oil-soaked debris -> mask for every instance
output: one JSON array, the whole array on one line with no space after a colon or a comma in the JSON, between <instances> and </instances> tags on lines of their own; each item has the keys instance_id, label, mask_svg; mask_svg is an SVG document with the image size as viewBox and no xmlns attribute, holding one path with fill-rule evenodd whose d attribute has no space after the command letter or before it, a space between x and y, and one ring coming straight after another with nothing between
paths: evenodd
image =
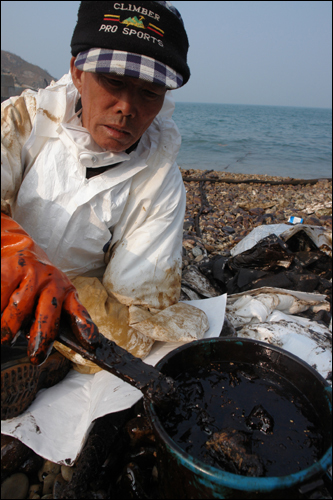
<instances>
[{"instance_id":1,"label":"oil-soaked debris","mask_svg":"<svg viewBox=\"0 0 333 500\"><path fill-rule=\"evenodd\" d=\"M255 430L259 430L265 433L265 434L273 432L274 424L274 419L262 405L256 405L251 411L249 415L246 419L246 424L250 429Z\"/></svg>"},{"instance_id":2,"label":"oil-soaked debris","mask_svg":"<svg viewBox=\"0 0 333 500\"><path fill-rule=\"evenodd\" d=\"M220 335L220 337L236 337L237 335L237 333L234 327L231 322L231 320L230 322L226 316L225 317L224 322Z\"/></svg>"},{"instance_id":3,"label":"oil-soaked debris","mask_svg":"<svg viewBox=\"0 0 333 500\"><path fill-rule=\"evenodd\" d=\"M330 280L332 273L332 262L330 257L317 249L306 252L296 250L300 247L294 245L295 251L290 250L289 241L285 243L278 237L272 234L263 239L250 249L234 257L217 257L210 262L200 266L200 270L208 276L210 272L220 287L229 294L234 294L267 286L307 292L315 292L328 295L332 294L332 284ZM300 245L306 237L298 232Z\"/></svg>"},{"instance_id":4,"label":"oil-soaked debris","mask_svg":"<svg viewBox=\"0 0 333 500\"><path fill-rule=\"evenodd\" d=\"M209 297L214 297L220 294L215 289L211 284L207 277L200 272L196 266L189 266L188 269L184 270L182 274L182 284L190 288L196 292L200 296L204 298Z\"/></svg>"},{"instance_id":5,"label":"oil-soaked debris","mask_svg":"<svg viewBox=\"0 0 333 500\"><path fill-rule=\"evenodd\" d=\"M255 247L239 256L231 257L230 250L256 227L263 225L287 223L291 215L303 218L304 224L321 227L331 234L332 228L332 181L322 180L314 184L295 185L289 184L281 185L246 183L253 176L244 174L231 174L224 172L193 170L180 170L186 179L187 202L183 238L183 273L195 266L206 277L217 292L232 294L267 286L301 291L322 293L332 297L332 260L322 249L318 249L305 232L301 231L294 235L286 243L276 236L271 236L259 242ZM238 183L190 181L191 177L198 179L202 177L215 179L232 178ZM262 181L288 181L288 179L258 174L257 178ZM184 279L183 287L184 299L188 299L186 288L199 292ZM323 320L328 326L331 314L323 314ZM315 316L308 311L305 315L316 320ZM210 210L206 213L204 209L209 205ZM229 227L235 231L229 231Z\"/></svg>"},{"instance_id":6,"label":"oil-soaked debris","mask_svg":"<svg viewBox=\"0 0 333 500\"><path fill-rule=\"evenodd\" d=\"M144 415L140 414L134 418L128 421L124 427L125 430L128 435L130 445L132 448L150 445L155 442L156 439L148 420Z\"/></svg>"},{"instance_id":7,"label":"oil-soaked debris","mask_svg":"<svg viewBox=\"0 0 333 500\"><path fill-rule=\"evenodd\" d=\"M264 475L264 469L259 458L256 454L249 452L250 444L249 436L245 433L235 429L227 428L219 432L213 434L212 438L206 442L207 449L219 466L225 470L237 474L254 477L259 477Z\"/></svg>"}]
</instances>

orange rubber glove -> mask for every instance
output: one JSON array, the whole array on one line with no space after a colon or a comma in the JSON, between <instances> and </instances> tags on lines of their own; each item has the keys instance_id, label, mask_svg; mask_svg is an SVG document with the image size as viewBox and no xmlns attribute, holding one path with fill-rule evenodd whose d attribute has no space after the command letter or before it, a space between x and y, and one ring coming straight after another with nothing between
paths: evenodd
<instances>
[{"instance_id":1,"label":"orange rubber glove","mask_svg":"<svg viewBox=\"0 0 333 500\"><path fill-rule=\"evenodd\" d=\"M58 332L61 312L65 311L71 324L72 330L78 340L86 349L91 350L97 347L100 337L97 327L91 319L87 311L80 302L75 288L65 274L53 265L49 260L46 254L16 222L8 216L1 213L1 343L10 344L22 326L32 319L35 311L35 320L28 335L28 354L32 363L38 364L44 361L51 349Z\"/></svg>"}]
</instances>

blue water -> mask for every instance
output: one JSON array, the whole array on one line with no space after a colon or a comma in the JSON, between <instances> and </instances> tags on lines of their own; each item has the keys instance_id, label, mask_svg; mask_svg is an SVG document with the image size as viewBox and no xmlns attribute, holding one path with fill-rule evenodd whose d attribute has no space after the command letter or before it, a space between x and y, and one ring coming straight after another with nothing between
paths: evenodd
<instances>
[{"instance_id":1,"label":"blue water","mask_svg":"<svg viewBox=\"0 0 333 500\"><path fill-rule=\"evenodd\" d=\"M311 178L332 177L332 113L331 109L245 105L177 103L173 117L182 135L182 144L177 162L180 168L224 171L234 173L263 174L307 179Z\"/></svg>"}]
</instances>

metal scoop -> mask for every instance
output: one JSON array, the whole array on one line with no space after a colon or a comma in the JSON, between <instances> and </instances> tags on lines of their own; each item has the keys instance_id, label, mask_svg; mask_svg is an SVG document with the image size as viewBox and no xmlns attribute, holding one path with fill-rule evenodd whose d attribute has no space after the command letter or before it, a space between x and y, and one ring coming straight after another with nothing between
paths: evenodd
<instances>
[{"instance_id":1,"label":"metal scoop","mask_svg":"<svg viewBox=\"0 0 333 500\"><path fill-rule=\"evenodd\" d=\"M57 340L69 348L80 354L83 358L87 359L141 391L145 397L158 406L163 406L177 399L176 392L176 382L171 378L166 376L153 367L143 362L141 359L134 356L124 349L120 347L114 342L102 336L100 344L94 352L90 352L80 345L68 325L62 320L59 330Z\"/></svg>"}]
</instances>

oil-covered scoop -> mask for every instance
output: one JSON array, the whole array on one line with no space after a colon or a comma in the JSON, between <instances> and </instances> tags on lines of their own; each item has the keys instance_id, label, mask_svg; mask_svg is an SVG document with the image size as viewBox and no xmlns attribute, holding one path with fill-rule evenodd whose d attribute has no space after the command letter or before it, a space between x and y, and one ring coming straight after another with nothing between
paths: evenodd
<instances>
[{"instance_id":1,"label":"oil-covered scoop","mask_svg":"<svg viewBox=\"0 0 333 500\"><path fill-rule=\"evenodd\" d=\"M147 364L124 349L119 346L114 342L101 335L101 340L100 344L95 351L90 352L83 347L77 340L68 325L63 321L61 321L57 340L83 357L91 361L105 370L115 375L122 380L128 383L141 391L146 398L158 406L164 406L170 402L177 400L176 387L176 383L170 378L160 372L152 366Z\"/></svg>"}]
</instances>

